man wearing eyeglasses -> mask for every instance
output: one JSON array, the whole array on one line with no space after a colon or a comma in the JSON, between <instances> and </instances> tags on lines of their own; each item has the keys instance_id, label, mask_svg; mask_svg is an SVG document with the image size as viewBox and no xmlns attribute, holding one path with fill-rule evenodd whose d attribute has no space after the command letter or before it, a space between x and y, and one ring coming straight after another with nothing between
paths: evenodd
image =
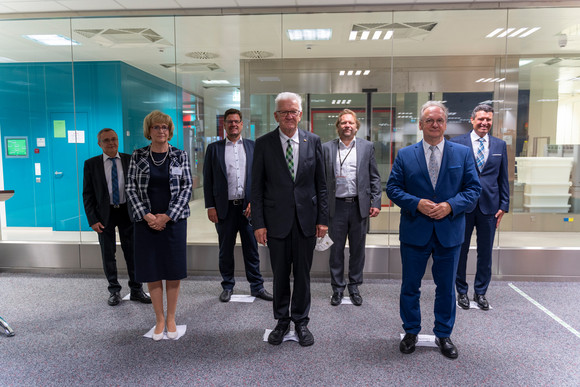
<instances>
[{"instance_id":1,"label":"man wearing eyeglasses","mask_svg":"<svg viewBox=\"0 0 580 387\"><path fill-rule=\"evenodd\" d=\"M97 233L101 251L104 272L109 284L108 289L110 294L108 300L110 306L118 305L122 299L120 292L122 288L117 279L116 252L116 237L115 230L117 226L129 277L130 299L144 303L151 303L151 299L142 289L142 284L135 281L134 272L133 231L133 224L129 216L125 192L125 183L130 161L131 155L118 152L118 138L114 129L104 128L97 135L99 147L103 150L103 154L86 160L84 164L83 193L83 201L86 215L90 226Z\"/></svg>"},{"instance_id":2,"label":"man wearing eyeglasses","mask_svg":"<svg viewBox=\"0 0 580 387\"><path fill-rule=\"evenodd\" d=\"M444 356L453 359L458 358L458 352L450 337L455 322L456 304L454 286L459 254L465 231L465 212L479 197L481 189L470 148L444 140L448 111L441 102L429 101L422 106L419 127L423 134L423 140L399 150L393 165L386 189L387 196L401 208L399 237L402 266L402 281L400 299L400 313L405 334L398 347L402 353L408 354L414 352L421 326L420 288L429 258L433 258L432 273L436 287L434 311L435 317L435 342Z\"/></svg>"},{"instance_id":3,"label":"man wearing eyeglasses","mask_svg":"<svg viewBox=\"0 0 580 387\"><path fill-rule=\"evenodd\" d=\"M339 138L323 144L326 178L329 200L330 236L334 243L331 247L329 262L332 288L331 305L336 306L341 305L344 291L347 286L352 305L361 306L363 301L359 288L363 281L363 272L365 261L365 244L369 218L378 216L381 208L381 182L374 154L374 147L372 142L356 137L360 124L355 112L345 108L339 115L335 124ZM344 252L347 235L349 242L349 258L348 285L344 277Z\"/></svg>"},{"instance_id":4,"label":"man wearing eyeglasses","mask_svg":"<svg viewBox=\"0 0 580 387\"><path fill-rule=\"evenodd\" d=\"M495 232L503 216L509 209L509 188L507 158L507 147L506 142L490 134L493 118L493 108L485 103L475 107L471 116L472 132L456 137L450 140L471 148L482 187L482 192L477 202L466 210L466 220L465 239L461 249L456 280L456 285L458 304L462 309L470 309L470 302L468 296L468 285L466 281L466 267L472 232L476 227L477 241L477 258L476 273L474 283L474 300L480 309L489 310L489 303L486 297L487 289L491 280L492 252Z\"/></svg>"},{"instance_id":5,"label":"man wearing eyeglasses","mask_svg":"<svg viewBox=\"0 0 580 387\"><path fill-rule=\"evenodd\" d=\"M252 173L252 212L254 231L258 243L268 245L274 280L274 317L278 323L268 337L268 342L273 345L280 345L290 328L290 322L294 322L295 329L300 345L309 346L314 343L314 337L308 328L311 299L310 288L310 274L316 237L324 237L328 229L327 195L324 170L324 163L320 139L317 135L299 129L298 124L302 118L301 97L295 93L283 92L275 98L276 110L273 116L279 125L277 129L262 136L256 140ZM292 273L294 282L292 292L290 277Z\"/></svg>"},{"instance_id":6,"label":"man wearing eyeglasses","mask_svg":"<svg viewBox=\"0 0 580 387\"><path fill-rule=\"evenodd\" d=\"M219 297L221 302L229 302L235 286L234 268L234 250L237 234L240 234L246 277L250 285L251 295L271 302L273 297L263 286L263 278L260 272L260 263L257 245L250 222L251 212L250 196L251 188L251 169L254 151L254 141L241 137L243 127L242 114L238 109L228 109L224 115L224 128L226 132L226 138L209 145L206 152L203 171L205 204L209 220L215 224L219 240L219 269L222 276L221 284L223 289Z\"/></svg>"}]
</instances>

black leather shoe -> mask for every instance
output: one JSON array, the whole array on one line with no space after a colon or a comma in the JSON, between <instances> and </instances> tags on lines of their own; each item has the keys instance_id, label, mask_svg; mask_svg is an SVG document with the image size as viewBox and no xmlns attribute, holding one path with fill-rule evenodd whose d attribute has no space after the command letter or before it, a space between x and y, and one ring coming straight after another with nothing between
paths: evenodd
<instances>
[{"instance_id":1,"label":"black leather shoe","mask_svg":"<svg viewBox=\"0 0 580 387\"><path fill-rule=\"evenodd\" d=\"M442 354L447 357L451 359L456 359L458 356L458 352L456 347L453 343L449 337L441 338L436 337L435 340L436 345L438 346Z\"/></svg>"},{"instance_id":2,"label":"black leather shoe","mask_svg":"<svg viewBox=\"0 0 580 387\"><path fill-rule=\"evenodd\" d=\"M349 296L351 301L353 305L357 306L361 306L363 302L362 296L358 292L356 293L350 293Z\"/></svg>"},{"instance_id":3,"label":"black leather shoe","mask_svg":"<svg viewBox=\"0 0 580 387\"><path fill-rule=\"evenodd\" d=\"M483 310L489 310L489 304L485 296L486 295L482 295L474 294L474 301L476 301L477 305Z\"/></svg>"},{"instance_id":4,"label":"black leather shoe","mask_svg":"<svg viewBox=\"0 0 580 387\"><path fill-rule=\"evenodd\" d=\"M110 306L114 306L118 305L121 301L122 299L119 292L113 292L115 293L111 293L109 299L108 298L108 303Z\"/></svg>"},{"instance_id":5,"label":"black leather shoe","mask_svg":"<svg viewBox=\"0 0 580 387\"><path fill-rule=\"evenodd\" d=\"M130 298L131 301L138 301L145 304L151 304L152 302L150 297L141 289L137 291L131 291Z\"/></svg>"},{"instance_id":6,"label":"black leather shoe","mask_svg":"<svg viewBox=\"0 0 580 387\"><path fill-rule=\"evenodd\" d=\"M330 304L333 306L337 306L341 304L343 296L343 292L334 292L331 298Z\"/></svg>"},{"instance_id":7,"label":"black leather shoe","mask_svg":"<svg viewBox=\"0 0 580 387\"><path fill-rule=\"evenodd\" d=\"M233 293L233 289L224 289L221 293L219 297L219 298L221 302L229 302Z\"/></svg>"},{"instance_id":8,"label":"black leather shoe","mask_svg":"<svg viewBox=\"0 0 580 387\"><path fill-rule=\"evenodd\" d=\"M417 335L415 334L410 333L406 333L403 339L401 340L399 348L401 352L405 354L409 354L415 351L415 344L417 343L418 339Z\"/></svg>"},{"instance_id":9,"label":"black leather shoe","mask_svg":"<svg viewBox=\"0 0 580 387\"><path fill-rule=\"evenodd\" d=\"M266 290L267 289L262 288L262 289L255 293L252 293L252 296L262 299L266 301L273 301L273 295Z\"/></svg>"},{"instance_id":10,"label":"black leather shoe","mask_svg":"<svg viewBox=\"0 0 580 387\"><path fill-rule=\"evenodd\" d=\"M288 322L279 322L271 333L269 334L268 339L268 343L272 344L273 345L280 345L283 341L285 335L289 332L290 328L290 323Z\"/></svg>"},{"instance_id":11,"label":"black leather shoe","mask_svg":"<svg viewBox=\"0 0 580 387\"><path fill-rule=\"evenodd\" d=\"M309 330L306 325L297 325L299 326L295 326L296 333L298 337L299 341L300 346L310 346L314 344L314 338L312 334Z\"/></svg>"},{"instance_id":12,"label":"black leather shoe","mask_svg":"<svg viewBox=\"0 0 580 387\"><path fill-rule=\"evenodd\" d=\"M458 305L463 309L466 310L470 309L470 302L468 297L467 294L458 294L457 301Z\"/></svg>"}]
</instances>

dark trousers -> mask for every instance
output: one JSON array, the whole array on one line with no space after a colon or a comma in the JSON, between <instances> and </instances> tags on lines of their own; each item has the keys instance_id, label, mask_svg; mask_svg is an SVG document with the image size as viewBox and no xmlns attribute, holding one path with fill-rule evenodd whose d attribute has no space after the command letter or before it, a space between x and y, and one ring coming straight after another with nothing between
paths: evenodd
<instances>
[{"instance_id":1,"label":"dark trousers","mask_svg":"<svg viewBox=\"0 0 580 387\"><path fill-rule=\"evenodd\" d=\"M330 222L329 235L334 243L331 247L329 262L332 288L336 292L343 292L347 284L344 277L344 252L347 235L349 243L349 259L348 288L350 293L358 292L358 285L362 284L363 280L363 272L365 261L365 245L368 221L368 217L362 218L360 214L359 205L357 201L348 202L337 198L335 204L335 213Z\"/></svg>"},{"instance_id":2,"label":"dark trousers","mask_svg":"<svg viewBox=\"0 0 580 387\"><path fill-rule=\"evenodd\" d=\"M252 293L257 292L263 288L263 279L259 267L260 263L257 243L251 226L248 220L242 213L243 209L243 205L236 205L230 200L227 215L225 219L219 219L215 226L218 233L219 241L219 269L223 279L221 283L223 289L234 289L235 283L234 268L235 270L234 253L237 233L239 232L241 241L246 275Z\"/></svg>"},{"instance_id":3,"label":"dark trousers","mask_svg":"<svg viewBox=\"0 0 580 387\"><path fill-rule=\"evenodd\" d=\"M110 293L119 292L122 288L117 279L116 250L116 240L115 227L118 227L120 240L126 264L129 277L129 286L132 291L142 289L142 284L135 281L134 270L133 231L133 224L129 218L127 204L121 204L118 209L111 206L108 224L106 224L103 232L98 234L98 238L100 245L104 272L109 284L108 289Z\"/></svg>"},{"instance_id":4,"label":"dark trousers","mask_svg":"<svg viewBox=\"0 0 580 387\"><path fill-rule=\"evenodd\" d=\"M310 273L316 240L316 236L308 237L304 236L295 216L290 234L284 239L268 237L268 244L273 274L273 304L274 318L282 322L290 322L290 320L299 325L306 325L309 321L309 311L311 303L310 282ZM290 286L290 277L292 273L294 281L292 292Z\"/></svg>"},{"instance_id":5,"label":"dark trousers","mask_svg":"<svg viewBox=\"0 0 580 387\"><path fill-rule=\"evenodd\" d=\"M447 337L451 335L454 324L456 311L456 301L454 285L459 254L461 245L448 248L441 246L434 232L427 246L415 246L402 242L400 247L402 262L402 280L400 300L400 313L405 332L414 334L418 334L421 330L420 290L421 284L429 258L433 257L432 273L436 288L434 307L435 325L433 331L436 337Z\"/></svg>"},{"instance_id":6,"label":"dark trousers","mask_svg":"<svg viewBox=\"0 0 580 387\"><path fill-rule=\"evenodd\" d=\"M466 268L472 233L474 228L476 228L477 249L477 263L476 274L474 284L474 291L476 294L485 295L491 279L492 263L492 253L497 221L495 214L489 215L483 214L478 205L472 213L466 213L466 218L465 239L461 249L457 271L456 282L456 289L459 294L466 294L468 291L468 285L466 281Z\"/></svg>"}]
</instances>

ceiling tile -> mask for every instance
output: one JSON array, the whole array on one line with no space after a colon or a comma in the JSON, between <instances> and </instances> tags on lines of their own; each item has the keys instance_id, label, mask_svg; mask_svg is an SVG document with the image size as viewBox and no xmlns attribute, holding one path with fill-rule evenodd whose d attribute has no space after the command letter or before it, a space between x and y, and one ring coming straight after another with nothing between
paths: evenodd
<instances>
[{"instance_id":1,"label":"ceiling tile","mask_svg":"<svg viewBox=\"0 0 580 387\"><path fill-rule=\"evenodd\" d=\"M99 1L91 0L59 0L59 3L72 11L82 11L105 10L117 10L124 9L119 3L113 0L97 0Z\"/></svg>"},{"instance_id":2,"label":"ceiling tile","mask_svg":"<svg viewBox=\"0 0 580 387\"><path fill-rule=\"evenodd\" d=\"M36 13L37 12L52 12L69 11L69 9L61 5L56 1L37 1L39 0L32 1L28 1L9 1L1 2L0 4L5 6L18 12Z\"/></svg>"},{"instance_id":3,"label":"ceiling tile","mask_svg":"<svg viewBox=\"0 0 580 387\"><path fill-rule=\"evenodd\" d=\"M159 9L178 9L182 8L173 0L162 0L164 1L156 0L115 0L120 4L126 9L131 10Z\"/></svg>"}]
</instances>

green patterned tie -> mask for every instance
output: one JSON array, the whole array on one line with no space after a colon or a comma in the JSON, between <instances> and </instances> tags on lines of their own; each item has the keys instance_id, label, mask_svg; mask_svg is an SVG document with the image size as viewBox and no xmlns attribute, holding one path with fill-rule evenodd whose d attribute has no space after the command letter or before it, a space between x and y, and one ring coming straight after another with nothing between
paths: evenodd
<instances>
[{"instance_id":1,"label":"green patterned tie","mask_svg":"<svg viewBox=\"0 0 580 387\"><path fill-rule=\"evenodd\" d=\"M293 180L294 180L294 167L293 154L293 150L291 140L292 139L288 139L287 141L286 158L287 164Z\"/></svg>"}]
</instances>

